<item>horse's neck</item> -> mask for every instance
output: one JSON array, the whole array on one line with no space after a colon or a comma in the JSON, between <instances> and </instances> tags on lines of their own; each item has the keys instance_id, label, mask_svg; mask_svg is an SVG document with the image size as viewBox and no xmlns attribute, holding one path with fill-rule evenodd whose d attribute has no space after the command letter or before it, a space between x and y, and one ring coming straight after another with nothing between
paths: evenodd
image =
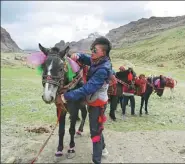
<instances>
[{"instance_id":1,"label":"horse's neck","mask_svg":"<svg viewBox=\"0 0 185 164\"><path fill-rule=\"evenodd\" d=\"M122 72L117 72L116 74L117 76L116 77L121 80L125 82L127 82L128 72L126 71Z\"/></svg>"},{"instance_id":2,"label":"horse's neck","mask_svg":"<svg viewBox=\"0 0 185 164\"><path fill-rule=\"evenodd\" d=\"M152 84L154 84L157 79L161 79L158 77L149 77L147 80Z\"/></svg>"},{"instance_id":3,"label":"horse's neck","mask_svg":"<svg viewBox=\"0 0 185 164\"><path fill-rule=\"evenodd\" d=\"M64 85L65 85L69 84L69 80L67 76L67 71L64 76Z\"/></svg>"}]
</instances>

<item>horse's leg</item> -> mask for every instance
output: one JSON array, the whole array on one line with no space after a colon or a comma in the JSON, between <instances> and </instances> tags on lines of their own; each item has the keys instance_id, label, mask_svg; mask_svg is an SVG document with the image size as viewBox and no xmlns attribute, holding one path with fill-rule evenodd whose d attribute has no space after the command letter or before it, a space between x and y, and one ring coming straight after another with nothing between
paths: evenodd
<instances>
[{"instance_id":1,"label":"horse's leg","mask_svg":"<svg viewBox=\"0 0 185 164\"><path fill-rule=\"evenodd\" d=\"M126 117L125 116L126 110L126 106L128 103L128 98L129 100L128 96L123 95L123 100L122 109L123 119L124 121Z\"/></svg>"},{"instance_id":2,"label":"horse's leg","mask_svg":"<svg viewBox=\"0 0 185 164\"><path fill-rule=\"evenodd\" d=\"M77 135L81 135L81 134L83 131L83 129L87 115L87 110L86 105L81 105L80 107L82 118L78 131L76 133Z\"/></svg>"},{"instance_id":3,"label":"horse's leg","mask_svg":"<svg viewBox=\"0 0 185 164\"><path fill-rule=\"evenodd\" d=\"M122 109L122 106L123 96L122 94L119 98L119 101L121 109Z\"/></svg>"},{"instance_id":4,"label":"horse's leg","mask_svg":"<svg viewBox=\"0 0 185 164\"><path fill-rule=\"evenodd\" d=\"M135 97L133 96L129 96L130 103L131 107L131 115L135 116L136 115L135 112Z\"/></svg>"},{"instance_id":5,"label":"horse's leg","mask_svg":"<svg viewBox=\"0 0 185 164\"><path fill-rule=\"evenodd\" d=\"M145 98L144 94L142 97L141 95L141 99L140 112L140 117L142 114L142 109L144 104Z\"/></svg>"},{"instance_id":6,"label":"horse's leg","mask_svg":"<svg viewBox=\"0 0 185 164\"><path fill-rule=\"evenodd\" d=\"M77 121L80 121L81 120L79 116L79 112L78 110ZM69 115L69 119L71 119L71 115Z\"/></svg>"},{"instance_id":7,"label":"horse's leg","mask_svg":"<svg viewBox=\"0 0 185 164\"><path fill-rule=\"evenodd\" d=\"M148 102L150 95L147 95L145 98L145 114L149 115L148 114Z\"/></svg>"},{"instance_id":8,"label":"horse's leg","mask_svg":"<svg viewBox=\"0 0 185 164\"><path fill-rule=\"evenodd\" d=\"M74 153L75 153L75 149L74 151L75 145L74 139L75 133L75 127L78 115L79 106L78 103L79 102L69 101L67 104L68 109L70 112L71 117L70 122L69 135L70 133L70 142L69 147L70 147L68 151L69 154Z\"/></svg>"},{"instance_id":9,"label":"horse's leg","mask_svg":"<svg viewBox=\"0 0 185 164\"><path fill-rule=\"evenodd\" d=\"M115 111L117 107L117 104L119 97L115 95L111 95L110 98L110 111L109 115L112 120L115 121L116 119L115 115Z\"/></svg>"},{"instance_id":10,"label":"horse's leg","mask_svg":"<svg viewBox=\"0 0 185 164\"><path fill-rule=\"evenodd\" d=\"M59 141L57 151L55 154L55 156L57 156L58 157L63 155L63 151L62 153L64 146L63 145L63 141L65 133L65 125L66 111L65 113L61 113L60 119L59 122ZM57 117L59 113L58 112L57 110Z\"/></svg>"},{"instance_id":11,"label":"horse's leg","mask_svg":"<svg viewBox=\"0 0 185 164\"><path fill-rule=\"evenodd\" d=\"M171 92L171 94L170 98L174 98L174 88L170 88Z\"/></svg>"},{"instance_id":12,"label":"horse's leg","mask_svg":"<svg viewBox=\"0 0 185 164\"><path fill-rule=\"evenodd\" d=\"M78 121L80 121L81 120L79 116L79 111L78 109L77 120Z\"/></svg>"}]
</instances>

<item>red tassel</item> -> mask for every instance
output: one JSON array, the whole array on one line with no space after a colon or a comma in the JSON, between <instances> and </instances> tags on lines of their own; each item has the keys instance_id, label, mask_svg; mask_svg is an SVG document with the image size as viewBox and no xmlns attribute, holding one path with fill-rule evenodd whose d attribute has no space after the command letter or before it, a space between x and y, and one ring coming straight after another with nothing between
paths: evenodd
<instances>
[{"instance_id":1,"label":"red tassel","mask_svg":"<svg viewBox=\"0 0 185 164\"><path fill-rule=\"evenodd\" d=\"M128 81L131 81L133 78L133 76L131 72L128 74Z\"/></svg>"},{"instance_id":2,"label":"red tassel","mask_svg":"<svg viewBox=\"0 0 185 164\"><path fill-rule=\"evenodd\" d=\"M103 121L101 116L99 116L98 121L99 123L103 123L101 122Z\"/></svg>"}]
</instances>

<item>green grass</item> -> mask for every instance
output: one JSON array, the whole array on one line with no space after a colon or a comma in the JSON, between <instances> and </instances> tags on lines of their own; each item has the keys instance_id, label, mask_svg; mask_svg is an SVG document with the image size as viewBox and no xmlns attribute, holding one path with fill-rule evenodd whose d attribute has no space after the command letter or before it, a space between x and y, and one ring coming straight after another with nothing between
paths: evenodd
<instances>
[{"instance_id":1,"label":"green grass","mask_svg":"<svg viewBox=\"0 0 185 164\"><path fill-rule=\"evenodd\" d=\"M185 101L185 100L184 96L183 98L181 97L180 99L176 98L172 101L169 97L169 91L166 91L163 97L160 100L156 95L152 95L152 96L149 101L148 112L149 110L149 115L147 115L143 114L143 116L131 117L130 112L131 110L129 106L127 106L127 120L125 121L122 120L121 111L121 107L120 109L119 105L116 114L118 121L116 122L108 122L106 127L113 130L118 131L130 131L151 130L185 130L185 116L184 105L182 101ZM136 112L138 116L140 104L140 97L135 96L136 100ZM183 92L179 95L183 96ZM144 110L143 108L143 112L144 114Z\"/></svg>"},{"instance_id":2,"label":"green grass","mask_svg":"<svg viewBox=\"0 0 185 164\"><path fill-rule=\"evenodd\" d=\"M12 68L2 68L1 91L1 121L2 125L9 125L14 126L11 124L33 125L54 124L56 120L56 116L55 105L48 105L43 102L41 98L42 91L41 78L36 72L36 70L25 68L14 69ZM184 107L185 97L184 95L185 87L178 87L175 93L176 98L171 100L169 97L169 90L166 90L163 97L160 100L156 95L152 95L149 104L149 110L150 114L149 116L137 117L136 118L130 117L130 107L127 107L127 113L128 117L127 121L121 121L121 110L119 104L116 114L119 120L115 123L108 121L106 124L106 128L111 129L117 131L125 131L148 130L168 130L166 129L176 130L185 129L185 114ZM136 97L136 113L138 113L140 102L140 97ZM107 116L109 111L109 106L107 110ZM88 123L85 125L88 126Z\"/></svg>"},{"instance_id":3,"label":"green grass","mask_svg":"<svg viewBox=\"0 0 185 164\"><path fill-rule=\"evenodd\" d=\"M43 102L41 98L42 92L41 77L37 74L36 70L25 68L14 69L12 68L4 68L0 71L2 71L1 78L1 94L2 92L1 101L1 112L2 120L1 118L2 123L10 122L13 118L18 124L22 123L26 124L45 123L49 123L53 122L56 118L55 106L53 105L47 105Z\"/></svg>"},{"instance_id":4,"label":"green grass","mask_svg":"<svg viewBox=\"0 0 185 164\"><path fill-rule=\"evenodd\" d=\"M184 26L176 28L172 29L171 29L161 33L157 36L146 40L137 42L133 44L124 46L123 48L116 49L112 51L111 55L113 59L116 58L125 59L130 60L136 63L148 63L151 65L155 65L162 62L162 63L166 64L166 67L170 67L168 65L169 62L173 64L174 66L178 66L180 65L184 68L185 62L183 65L183 60L185 60L185 26Z\"/></svg>"},{"instance_id":5,"label":"green grass","mask_svg":"<svg viewBox=\"0 0 185 164\"><path fill-rule=\"evenodd\" d=\"M183 27L176 28L160 33L158 36L126 46L122 48L114 50L111 53L113 63L113 67L118 71L119 66L125 64L127 60L135 65L134 69L137 74L143 73L147 75L152 74L160 75L158 74L169 75L176 79L180 85L177 86L174 99L169 99L170 93L169 89L166 89L162 98L158 98L156 95L152 95L150 99L148 108L150 115L141 117L130 117L130 107L127 107L127 113L128 117L127 121L121 121L121 110L119 104L116 115L118 119L117 123L108 121L106 124L106 128L118 131L154 130L185 130L185 94L185 69L182 67L178 67L179 63L181 66L185 60L185 26ZM11 67L2 65L1 70L1 121L2 125L14 126L16 124L30 125L47 124L54 124L56 120L56 112L54 104L50 105L45 104L41 99L42 91L41 77L34 69L30 69L19 64L13 67ZM140 105L140 97L136 97L136 113L138 113ZM16 55L12 53L7 54L3 53L2 52L1 57L12 58ZM157 63L163 63L166 67L157 67ZM108 116L109 107L106 111ZM87 122L85 126L89 126Z\"/></svg>"}]
</instances>

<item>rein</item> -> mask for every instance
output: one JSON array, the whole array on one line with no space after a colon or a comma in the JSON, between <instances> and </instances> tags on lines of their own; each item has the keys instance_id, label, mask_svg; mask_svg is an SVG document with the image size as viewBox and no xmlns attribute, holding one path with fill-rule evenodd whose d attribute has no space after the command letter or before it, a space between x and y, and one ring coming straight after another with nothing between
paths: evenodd
<instances>
[{"instance_id":1,"label":"rein","mask_svg":"<svg viewBox=\"0 0 185 164\"><path fill-rule=\"evenodd\" d=\"M61 81L63 82L65 78L64 75L68 70L66 72L64 67L64 71L60 72L61 76L56 76L46 75L42 75L42 79L43 77L42 82L43 84L47 83L55 85L59 87L57 94L62 94L66 91L70 89L71 89L76 86L78 82L82 79L82 76L81 76L83 72L83 70L81 69L76 77L68 84L64 86L63 87L63 83L61 83ZM51 56L55 56L57 57L61 60L57 55L53 55ZM67 65L65 61L65 66Z\"/></svg>"},{"instance_id":2,"label":"rein","mask_svg":"<svg viewBox=\"0 0 185 164\"><path fill-rule=\"evenodd\" d=\"M57 108L58 113L57 114L57 121L53 129L48 137L43 144L35 158L31 161L31 164L34 164L35 162L38 158L41 153L47 144L49 140L53 134L56 128L59 123L62 111L67 112L68 110L66 109L64 104L62 100L61 99L60 95L66 91L70 89L71 89L76 86L82 77L81 74L82 76L82 70L80 70L78 74L70 83L66 85L61 87L61 80L64 80L64 73L62 77L55 76L51 76L43 75L42 77L47 79L43 79L42 82L45 83L47 82L48 83L56 85L60 88L59 89L57 93L58 94L57 97L59 97L59 101L57 98L57 102L56 100L55 104ZM56 79L60 79L57 82L53 80L53 78ZM62 84L63 86L63 83Z\"/></svg>"},{"instance_id":3,"label":"rein","mask_svg":"<svg viewBox=\"0 0 185 164\"><path fill-rule=\"evenodd\" d=\"M121 80L117 78L115 79L121 84L125 86L129 87L129 85Z\"/></svg>"},{"instance_id":4,"label":"rein","mask_svg":"<svg viewBox=\"0 0 185 164\"><path fill-rule=\"evenodd\" d=\"M61 112L62 114L62 108L61 110L60 108L59 113L57 117L57 121L53 129L48 137L43 144L38 153L35 157L31 162L31 164L34 164L35 162L38 158L41 153L47 144L49 140L53 134L60 120ZM61 103L63 109L65 110L63 111L67 111L62 101L62 105Z\"/></svg>"},{"instance_id":5,"label":"rein","mask_svg":"<svg viewBox=\"0 0 185 164\"><path fill-rule=\"evenodd\" d=\"M163 88L155 88L154 83L153 85L153 80L152 78L152 83L151 83L146 80L148 85L153 88L153 91L154 89L156 93L158 91L156 90L161 90L165 89L165 87ZM121 80L117 78L116 77L117 82L118 82L123 85L127 87L129 87L129 85Z\"/></svg>"},{"instance_id":6,"label":"rein","mask_svg":"<svg viewBox=\"0 0 185 164\"><path fill-rule=\"evenodd\" d=\"M157 91L155 90L161 90L165 89L165 87L163 88L155 88L153 80L153 78L151 78L152 83L148 82L148 81L147 79L147 83L151 88L152 86L153 90Z\"/></svg>"},{"instance_id":7,"label":"rein","mask_svg":"<svg viewBox=\"0 0 185 164\"><path fill-rule=\"evenodd\" d=\"M81 73L82 75L82 70L80 70L79 74L68 84L64 86L59 90L59 94L61 94L65 92L67 90L74 88L82 78Z\"/></svg>"}]
</instances>

